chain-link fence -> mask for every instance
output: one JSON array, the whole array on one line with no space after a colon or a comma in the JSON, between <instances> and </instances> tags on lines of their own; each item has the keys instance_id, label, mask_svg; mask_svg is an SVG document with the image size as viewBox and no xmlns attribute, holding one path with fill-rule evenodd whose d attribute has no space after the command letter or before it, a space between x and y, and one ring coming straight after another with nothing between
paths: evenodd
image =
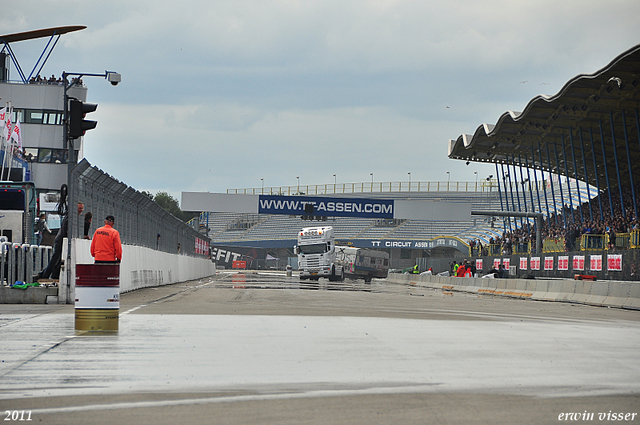
<instances>
[{"instance_id":1,"label":"chain-link fence","mask_svg":"<svg viewBox=\"0 0 640 425\"><path fill-rule=\"evenodd\" d=\"M178 253L194 256L208 255L209 239L163 209L148 196L119 181L90 164L87 160L83 159L73 170L70 200L84 203L84 213L75 216L76 208L70 206L69 210L74 216L70 230L70 236L74 238L82 238L84 234L84 220L87 212L91 212L93 217L88 235L92 237L95 230L102 225L107 214L116 217L114 226L119 232L123 244L142 246L170 253Z\"/></svg>"}]
</instances>

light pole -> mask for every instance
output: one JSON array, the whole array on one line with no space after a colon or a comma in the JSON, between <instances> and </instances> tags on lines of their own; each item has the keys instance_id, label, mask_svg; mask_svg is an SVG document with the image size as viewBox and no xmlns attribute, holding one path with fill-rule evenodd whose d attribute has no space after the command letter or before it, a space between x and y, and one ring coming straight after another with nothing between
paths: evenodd
<instances>
[{"instance_id":1,"label":"light pole","mask_svg":"<svg viewBox=\"0 0 640 425\"><path fill-rule=\"evenodd\" d=\"M83 73L69 73L63 70L62 78L64 86L64 122L63 141L68 150L68 156L67 160L69 171L71 171L74 167L76 162L73 138L69 137L69 119L68 115L69 111L69 101L68 90L78 83L81 78L87 76L91 76L102 77L106 79L114 86L118 85L121 80L121 75L112 71L107 71L103 74ZM69 83L68 83L67 78L70 76L78 76ZM68 183L68 190L70 181Z\"/></svg>"},{"instance_id":2,"label":"light pole","mask_svg":"<svg viewBox=\"0 0 640 425\"><path fill-rule=\"evenodd\" d=\"M474 172L476 179L475 189L477 192L478 188L478 173L479 172L475 171Z\"/></svg>"},{"instance_id":3,"label":"light pole","mask_svg":"<svg viewBox=\"0 0 640 425\"><path fill-rule=\"evenodd\" d=\"M371 179L371 192L373 192L374 178L374 173L372 173L374 172L370 173Z\"/></svg>"},{"instance_id":4,"label":"light pole","mask_svg":"<svg viewBox=\"0 0 640 425\"><path fill-rule=\"evenodd\" d=\"M297 195L300 195L300 191L299 176L296 177L297 181Z\"/></svg>"},{"instance_id":5,"label":"light pole","mask_svg":"<svg viewBox=\"0 0 640 425\"><path fill-rule=\"evenodd\" d=\"M259 179L261 180L261 194L264 194L264 178Z\"/></svg>"},{"instance_id":6,"label":"light pole","mask_svg":"<svg viewBox=\"0 0 640 425\"><path fill-rule=\"evenodd\" d=\"M448 171L446 172L447 176L447 191L449 191L450 187L450 172Z\"/></svg>"},{"instance_id":7,"label":"light pole","mask_svg":"<svg viewBox=\"0 0 640 425\"><path fill-rule=\"evenodd\" d=\"M409 192L411 189L411 172L408 172L409 180Z\"/></svg>"},{"instance_id":8,"label":"light pole","mask_svg":"<svg viewBox=\"0 0 640 425\"><path fill-rule=\"evenodd\" d=\"M114 86L121 82L121 75L112 71L107 71L103 74L83 73L70 73L63 70L62 77L64 86L63 105L64 120L63 133L63 141L68 150L67 157L68 174L67 185L67 192L68 196L67 205L67 233L68 243L67 256L65 265L67 278L66 299L66 303L71 299L70 294L72 277L71 268L71 254L73 233L75 229L75 221L77 213L76 206L76 202L74 190L73 171L75 167L77 159L75 156L74 144L74 140L69 133L69 101L68 90L78 83L81 78L87 76L103 77ZM67 79L70 75L78 77L74 79L69 83Z\"/></svg>"}]
</instances>

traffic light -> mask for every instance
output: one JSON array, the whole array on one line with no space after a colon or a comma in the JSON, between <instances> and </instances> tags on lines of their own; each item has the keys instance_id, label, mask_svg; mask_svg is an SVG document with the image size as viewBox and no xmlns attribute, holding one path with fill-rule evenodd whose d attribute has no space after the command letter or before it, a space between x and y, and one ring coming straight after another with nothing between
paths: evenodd
<instances>
[{"instance_id":1,"label":"traffic light","mask_svg":"<svg viewBox=\"0 0 640 425\"><path fill-rule=\"evenodd\" d=\"M87 130L95 129L97 121L86 120L84 119L87 113L94 112L97 108L98 104L85 103L75 99L71 99L69 107L69 137L75 139L84 135Z\"/></svg>"}]
</instances>

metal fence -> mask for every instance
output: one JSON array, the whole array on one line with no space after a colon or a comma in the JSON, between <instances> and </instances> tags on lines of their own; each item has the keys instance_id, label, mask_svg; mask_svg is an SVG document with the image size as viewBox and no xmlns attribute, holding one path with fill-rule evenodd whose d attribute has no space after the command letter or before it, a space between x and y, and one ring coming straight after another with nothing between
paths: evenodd
<instances>
[{"instance_id":1,"label":"metal fence","mask_svg":"<svg viewBox=\"0 0 640 425\"><path fill-rule=\"evenodd\" d=\"M314 185L303 185L234 189L227 190L228 194L275 195L284 195L288 196L299 195L351 194L361 193L388 192L498 192L498 183L497 179L484 180L474 182L440 181L422 182L418 181L410 182L371 182L326 184ZM539 182L538 190L544 190L546 182ZM534 183L528 183L532 190L536 190ZM523 190L523 186L514 186L513 189ZM502 185L502 191L507 186Z\"/></svg>"},{"instance_id":2,"label":"metal fence","mask_svg":"<svg viewBox=\"0 0 640 425\"><path fill-rule=\"evenodd\" d=\"M52 247L43 245L39 246L35 245L4 242L0 244L0 285L12 285L18 282L29 283L33 283L33 276L43 268L48 263L52 253Z\"/></svg>"},{"instance_id":3,"label":"metal fence","mask_svg":"<svg viewBox=\"0 0 640 425\"><path fill-rule=\"evenodd\" d=\"M76 215L69 230L71 237L82 238L84 233L84 216L89 211L94 216L89 233L90 238L97 227L102 227L105 216L112 214L115 218L114 228L118 230L123 244L142 246L170 253L178 253L194 256L208 255L208 248L210 239L166 211L146 195L121 182L100 170L84 159L73 169L73 183L71 189L70 199L84 203L84 212L81 216ZM72 215L76 212L75 206L69 208Z\"/></svg>"}]
</instances>

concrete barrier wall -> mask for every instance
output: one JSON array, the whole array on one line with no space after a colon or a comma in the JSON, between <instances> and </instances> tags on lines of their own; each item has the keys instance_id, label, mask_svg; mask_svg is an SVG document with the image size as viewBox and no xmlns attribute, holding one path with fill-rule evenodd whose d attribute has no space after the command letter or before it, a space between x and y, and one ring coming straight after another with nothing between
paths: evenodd
<instances>
[{"instance_id":1,"label":"concrete barrier wall","mask_svg":"<svg viewBox=\"0 0 640 425\"><path fill-rule=\"evenodd\" d=\"M54 287L29 287L25 289L16 289L9 286L0 286L0 304L46 304L49 297L57 297L58 293L58 288Z\"/></svg>"},{"instance_id":2,"label":"concrete barrier wall","mask_svg":"<svg viewBox=\"0 0 640 425\"><path fill-rule=\"evenodd\" d=\"M387 281L400 284L414 285L449 291L455 291L507 297L531 300L577 303L598 306L605 306L640 310L640 283L632 282L602 281L553 280L470 278L449 277L429 275L399 274L389 274Z\"/></svg>"},{"instance_id":3,"label":"concrete barrier wall","mask_svg":"<svg viewBox=\"0 0 640 425\"><path fill-rule=\"evenodd\" d=\"M215 265L210 259L193 257L163 252L140 246L123 245L123 257L120 266L120 292L123 293L146 287L152 287L193 280L214 275L216 271ZM58 303L74 303L75 264L93 264L94 260L90 253L91 240L74 239L71 244L75 254L71 256L77 261L70 266L72 286L67 288L67 267L62 268L58 295ZM67 258L65 253L62 258Z\"/></svg>"}]
</instances>

